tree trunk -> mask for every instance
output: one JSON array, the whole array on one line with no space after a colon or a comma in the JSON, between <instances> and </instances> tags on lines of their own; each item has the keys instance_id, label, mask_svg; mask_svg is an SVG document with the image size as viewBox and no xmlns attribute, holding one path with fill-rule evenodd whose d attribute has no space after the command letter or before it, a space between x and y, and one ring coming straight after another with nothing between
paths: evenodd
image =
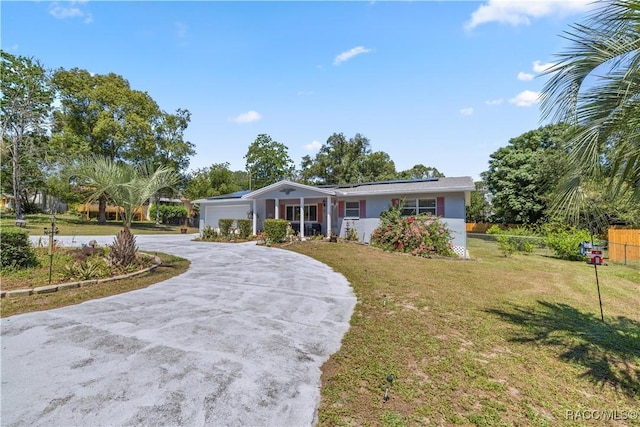
<instances>
[{"instance_id":1,"label":"tree trunk","mask_svg":"<svg viewBox=\"0 0 640 427\"><path fill-rule=\"evenodd\" d=\"M158 192L156 195L156 202L155 207L156 213L155 224L158 225L159 225L160 220L159 216L160 212L159 205L160 195Z\"/></svg>"},{"instance_id":2,"label":"tree trunk","mask_svg":"<svg viewBox=\"0 0 640 427\"><path fill-rule=\"evenodd\" d=\"M19 161L18 151L19 147L18 138L14 136L13 140L12 171L13 172L12 181L14 197L14 205L15 215L16 219L24 219L20 198L19 179L20 168L19 167Z\"/></svg>"},{"instance_id":3,"label":"tree trunk","mask_svg":"<svg viewBox=\"0 0 640 427\"><path fill-rule=\"evenodd\" d=\"M106 208L107 204L105 196L101 196L98 200L99 207L98 218L98 223L103 225L106 224Z\"/></svg>"}]
</instances>

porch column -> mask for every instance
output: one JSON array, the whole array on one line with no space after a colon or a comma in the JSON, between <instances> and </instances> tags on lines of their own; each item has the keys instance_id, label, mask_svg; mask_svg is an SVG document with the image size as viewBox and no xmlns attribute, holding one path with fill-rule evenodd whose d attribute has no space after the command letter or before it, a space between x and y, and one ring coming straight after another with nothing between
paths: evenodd
<instances>
[{"instance_id":1,"label":"porch column","mask_svg":"<svg viewBox=\"0 0 640 427\"><path fill-rule=\"evenodd\" d=\"M332 228L331 219L331 212L332 208L331 201L332 203L331 196L327 196L326 205L326 220L327 226L326 235L329 239L331 236L331 226Z\"/></svg>"},{"instance_id":2,"label":"porch column","mask_svg":"<svg viewBox=\"0 0 640 427\"><path fill-rule=\"evenodd\" d=\"M275 204L275 219L280 219L279 208L279 199L277 198L276 197L274 202Z\"/></svg>"},{"instance_id":3,"label":"porch column","mask_svg":"<svg viewBox=\"0 0 640 427\"><path fill-rule=\"evenodd\" d=\"M253 230L253 234L256 235L257 235L257 201L255 198L252 202L252 210Z\"/></svg>"},{"instance_id":4,"label":"porch column","mask_svg":"<svg viewBox=\"0 0 640 427\"><path fill-rule=\"evenodd\" d=\"M304 197L300 197L300 227L299 225L300 231L300 237L302 240L305 236L304 235Z\"/></svg>"}]
</instances>

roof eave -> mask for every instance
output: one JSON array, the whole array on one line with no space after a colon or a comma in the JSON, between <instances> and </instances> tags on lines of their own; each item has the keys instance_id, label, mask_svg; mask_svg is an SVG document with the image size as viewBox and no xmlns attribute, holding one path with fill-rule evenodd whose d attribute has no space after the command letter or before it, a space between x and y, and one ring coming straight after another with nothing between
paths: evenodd
<instances>
[{"instance_id":1,"label":"roof eave","mask_svg":"<svg viewBox=\"0 0 640 427\"><path fill-rule=\"evenodd\" d=\"M357 195L368 196L377 195L400 194L413 194L436 193L447 193L460 192L473 191L475 188L464 186L466 187L446 188L424 189L408 189L384 190L365 192L336 192L336 195L345 197L346 196Z\"/></svg>"},{"instance_id":2,"label":"roof eave","mask_svg":"<svg viewBox=\"0 0 640 427\"><path fill-rule=\"evenodd\" d=\"M328 195L335 195L335 191L293 182L288 180L284 180L269 185L256 190L245 195L240 198L245 199L253 199L264 194L282 187L289 186L316 192Z\"/></svg>"}]
</instances>

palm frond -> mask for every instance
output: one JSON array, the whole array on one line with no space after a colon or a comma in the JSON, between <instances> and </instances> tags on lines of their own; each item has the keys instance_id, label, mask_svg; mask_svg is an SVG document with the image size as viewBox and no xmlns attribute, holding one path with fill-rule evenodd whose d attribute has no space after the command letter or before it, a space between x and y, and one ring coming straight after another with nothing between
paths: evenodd
<instances>
[{"instance_id":1,"label":"palm frond","mask_svg":"<svg viewBox=\"0 0 640 427\"><path fill-rule=\"evenodd\" d=\"M122 162L117 162L101 156L88 156L69 168L69 173L81 178L83 187L90 189L87 202L93 202L104 196L112 203L122 208L125 225L130 226L134 211L160 190L164 188L174 187L178 181L178 176L172 168L162 167L155 169L148 162L137 166Z\"/></svg>"},{"instance_id":2,"label":"palm frond","mask_svg":"<svg viewBox=\"0 0 640 427\"><path fill-rule=\"evenodd\" d=\"M601 6L594 10L583 23L573 24L563 37L571 43L566 50L557 56L559 62L545 73L550 76L541 93L541 111L544 119L550 118L554 121L563 121L576 126L580 129L569 142L570 159L582 172L598 179L603 160L610 168L608 190L611 194L631 191L640 201L640 137L640 0L613 0L600 2ZM573 202L577 203L578 188L569 186L562 194ZM565 183L575 182L571 177Z\"/></svg>"}]
</instances>

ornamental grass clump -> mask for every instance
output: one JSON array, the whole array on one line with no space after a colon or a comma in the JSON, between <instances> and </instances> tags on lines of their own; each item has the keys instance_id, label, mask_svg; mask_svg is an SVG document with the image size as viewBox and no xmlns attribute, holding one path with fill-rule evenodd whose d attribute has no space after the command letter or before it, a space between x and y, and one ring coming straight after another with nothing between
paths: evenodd
<instances>
[{"instance_id":1,"label":"ornamental grass clump","mask_svg":"<svg viewBox=\"0 0 640 427\"><path fill-rule=\"evenodd\" d=\"M451 240L451 234L439 217L423 214L413 216L403 217L399 208L394 207L382 214L380 226L373 232L371 240L372 245L389 251L409 253L415 256L429 257L434 255L441 256L454 256Z\"/></svg>"}]
</instances>

